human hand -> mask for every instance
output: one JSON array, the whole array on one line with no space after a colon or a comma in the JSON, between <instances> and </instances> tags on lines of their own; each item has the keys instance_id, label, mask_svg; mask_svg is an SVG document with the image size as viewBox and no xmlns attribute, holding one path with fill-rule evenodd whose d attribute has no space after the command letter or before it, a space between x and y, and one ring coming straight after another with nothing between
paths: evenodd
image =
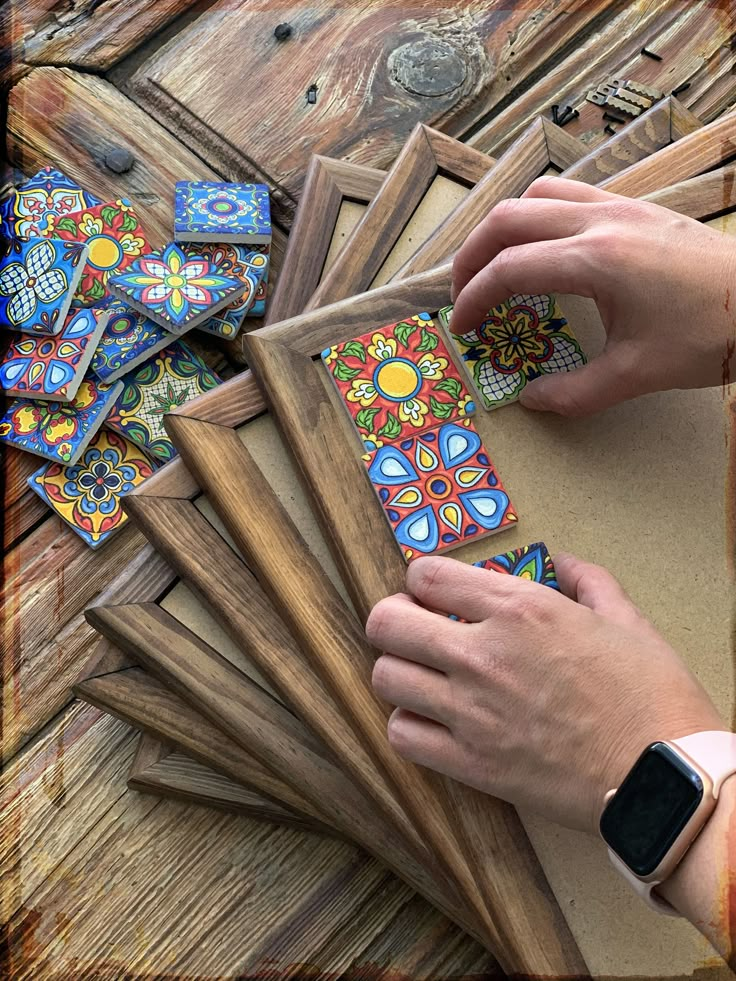
<instances>
[{"instance_id":1,"label":"human hand","mask_svg":"<svg viewBox=\"0 0 736 981\"><path fill-rule=\"evenodd\" d=\"M645 746L654 740L674 738L703 730L725 728L709 696L673 650L633 604L616 580L604 569L563 554L554 559L562 594L544 585L444 558L426 557L411 562L407 574L407 593L387 597L374 607L365 630L371 643L385 653L376 661L372 683L378 696L397 707L389 719L388 740L399 755L508 801L535 810L567 826L593 830L597 825L606 791L618 785ZM448 612L463 618L465 623L448 619Z\"/></svg>"},{"instance_id":2,"label":"human hand","mask_svg":"<svg viewBox=\"0 0 736 981\"><path fill-rule=\"evenodd\" d=\"M727 380L736 342L736 239L652 203L626 198L574 181L546 176L535 181L520 199L509 199L496 206L468 237L454 259L452 331L461 335L477 328L490 309L514 294L570 293L595 299L608 338L602 355L575 371L542 376L525 387L519 399L528 408L556 411L565 415L586 415L652 391L713 386Z\"/></svg>"}]
</instances>

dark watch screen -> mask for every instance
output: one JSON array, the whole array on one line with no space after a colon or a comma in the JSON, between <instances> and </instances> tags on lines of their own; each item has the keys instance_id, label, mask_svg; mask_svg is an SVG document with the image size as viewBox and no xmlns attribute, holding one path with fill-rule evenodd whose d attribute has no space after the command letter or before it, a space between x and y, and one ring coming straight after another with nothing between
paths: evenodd
<instances>
[{"instance_id":1,"label":"dark watch screen","mask_svg":"<svg viewBox=\"0 0 736 981\"><path fill-rule=\"evenodd\" d=\"M703 797L703 785L700 777L664 743L653 743L640 757L603 812L600 821L600 831L607 844L636 875L644 877L654 872L696 810Z\"/></svg>"}]
</instances>

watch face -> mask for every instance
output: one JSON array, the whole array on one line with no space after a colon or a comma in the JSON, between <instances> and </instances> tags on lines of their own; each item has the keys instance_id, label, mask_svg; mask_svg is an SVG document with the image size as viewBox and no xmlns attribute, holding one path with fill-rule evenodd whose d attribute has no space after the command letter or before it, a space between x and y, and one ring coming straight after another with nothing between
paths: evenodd
<instances>
[{"instance_id":1,"label":"watch face","mask_svg":"<svg viewBox=\"0 0 736 981\"><path fill-rule=\"evenodd\" d=\"M701 777L664 743L653 743L640 757L603 812L600 821L600 831L607 844L637 876L644 877L654 872L700 804L704 791Z\"/></svg>"}]
</instances>

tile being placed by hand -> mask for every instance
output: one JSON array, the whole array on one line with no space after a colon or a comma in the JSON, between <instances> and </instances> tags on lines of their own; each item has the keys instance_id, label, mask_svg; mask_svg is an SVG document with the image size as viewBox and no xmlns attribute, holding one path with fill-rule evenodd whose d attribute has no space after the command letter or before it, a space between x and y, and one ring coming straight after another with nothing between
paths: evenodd
<instances>
[{"instance_id":1,"label":"tile being placed by hand","mask_svg":"<svg viewBox=\"0 0 736 981\"><path fill-rule=\"evenodd\" d=\"M233 340L240 331L245 317L255 301L261 281L268 268L268 257L246 246L223 244L200 245L197 249L220 269L236 275L246 284L246 289L240 298L200 325L199 329L227 340Z\"/></svg>"},{"instance_id":2,"label":"tile being placed by hand","mask_svg":"<svg viewBox=\"0 0 736 981\"><path fill-rule=\"evenodd\" d=\"M107 383L116 381L172 342L174 336L149 318L117 299L113 299L105 309L110 317L92 358L91 369L100 380Z\"/></svg>"},{"instance_id":3,"label":"tile being placed by hand","mask_svg":"<svg viewBox=\"0 0 736 981\"><path fill-rule=\"evenodd\" d=\"M54 337L33 337L21 334L12 342L0 366L0 386L8 396L63 402L71 401L75 396L87 370L109 316L108 310L74 309L67 317L63 330Z\"/></svg>"},{"instance_id":4,"label":"tile being placed by hand","mask_svg":"<svg viewBox=\"0 0 736 981\"><path fill-rule=\"evenodd\" d=\"M0 261L0 326L26 333L55 337L63 328L74 291L84 270L88 252L85 245L69 250L63 242L38 238L25 240L11 240L9 251Z\"/></svg>"},{"instance_id":5,"label":"tile being placed by hand","mask_svg":"<svg viewBox=\"0 0 736 981\"><path fill-rule=\"evenodd\" d=\"M125 272L111 276L107 286L113 294L172 333L181 334L211 318L217 312L238 300L247 289L247 284L232 272L222 270L208 258L203 246L170 243L162 251L151 253L135 260Z\"/></svg>"},{"instance_id":6,"label":"tile being placed by hand","mask_svg":"<svg viewBox=\"0 0 736 981\"><path fill-rule=\"evenodd\" d=\"M179 242L230 242L247 244L270 243L271 238L270 200L267 185L251 183L225 183L201 181L179 181L175 188L175 240Z\"/></svg>"},{"instance_id":7,"label":"tile being placed by hand","mask_svg":"<svg viewBox=\"0 0 736 981\"><path fill-rule=\"evenodd\" d=\"M48 464L28 478L28 484L56 514L92 548L97 548L123 527L127 519L121 504L121 498L153 473L153 467L139 448L117 433L102 428L92 440L81 458L75 465Z\"/></svg>"},{"instance_id":8,"label":"tile being placed by hand","mask_svg":"<svg viewBox=\"0 0 736 981\"><path fill-rule=\"evenodd\" d=\"M257 248L266 257L266 266L264 274L258 286L253 304L251 306L245 315L247 319L256 318L265 316L268 291L270 263L270 246L264 245Z\"/></svg>"},{"instance_id":9,"label":"tile being placed by hand","mask_svg":"<svg viewBox=\"0 0 736 981\"><path fill-rule=\"evenodd\" d=\"M0 420L0 440L23 450L66 465L75 463L104 421L121 390L121 382L111 386L101 385L88 378L81 383L74 399L66 403L19 399L11 403Z\"/></svg>"},{"instance_id":10,"label":"tile being placed by hand","mask_svg":"<svg viewBox=\"0 0 736 981\"><path fill-rule=\"evenodd\" d=\"M163 419L165 414L171 412L205 392L217 386L221 381L188 346L179 340L160 352L123 380L123 388L106 420L106 426L119 432L144 450L148 456L159 462L166 462L176 456L176 451L164 428Z\"/></svg>"},{"instance_id":11,"label":"tile being placed by hand","mask_svg":"<svg viewBox=\"0 0 736 981\"><path fill-rule=\"evenodd\" d=\"M399 442L386 444L364 457L369 476L406 560L452 548L473 539L500 531L515 524L518 520L507 494L471 421L467 419L457 423L449 423Z\"/></svg>"},{"instance_id":12,"label":"tile being placed by hand","mask_svg":"<svg viewBox=\"0 0 736 981\"><path fill-rule=\"evenodd\" d=\"M485 408L492 409L517 400L522 390L528 382L545 374L573 370L586 363L586 358L553 295L528 296L517 294L491 311L479 328L464 335L454 335L449 328L453 308L449 306L440 311L439 318L460 355Z\"/></svg>"},{"instance_id":13,"label":"tile being placed by hand","mask_svg":"<svg viewBox=\"0 0 736 981\"><path fill-rule=\"evenodd\" d=\"M491 558L473 563L475 566L533 581L559 590L556 573L552 559L544 543L536 542L495 556Z\"/></svg>"},{"instance_id":14,"label":"tile being placed by hand","mask_svg":"<svg viewBox=\"0 0 736 981\"><path fill-rule=\"evenodd\" d=\"M149 246L134 208L127 199L119 199L66 215L55 223L54 236L68 242L71 249L73 243L86 243L89 250L86 269L74 298L75 303L84 306L94 306L104 299L107 293L107 282L112 273L124 271L135 258L149 251Z\"/></svg>"},{"instance_id":15,"label":"tile being placed by hand","mask_svg":"<svg viewBox=\"0 0 736 981\"><path fill-rule=\"evenodd\" d=\"M405 320L367 333L321 352L322 358L367 449L371 451L385 442L403 440L419 431L471 415L475 410L475 405L444 341L427 313L421 313Z\"/></svg>"},{"instance_id":16,"label":"tile being placed by hand","mask_svg":"<svg viewBox=\"0 0 736 981\"><path fill-rule=\"evenodd\" d=\"M102 202L55 168L46 166L14 189L0 205L0 217L6 226L8 235L20 238L45 237L52 235L58 219L72 212L92 207Z\"/></svg>"}]
</instances>

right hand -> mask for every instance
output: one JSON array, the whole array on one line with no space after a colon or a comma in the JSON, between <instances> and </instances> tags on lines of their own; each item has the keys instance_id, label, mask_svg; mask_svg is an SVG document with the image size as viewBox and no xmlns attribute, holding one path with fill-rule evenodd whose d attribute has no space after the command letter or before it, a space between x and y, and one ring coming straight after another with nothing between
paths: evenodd
<instances>
[{"instance_id":1,"label":"right hand","mask_svg":"<svg viewBox=\"0 0 736 981\"><path fill-rule=\"evenodd\" d=\"M461 335L477 328L490 309L514 294L567 293L595 299L608 338L601 356L573 372L546 375L526 385L519 400L528 408L553 411L566 415L586 415L649 392L728 384L736 339L736 239L657 205L616 195L575 181L548 176L535 181L520 199L510 199L498 204L474 230L454 258L452 331Z\"/></svg>"}]
</instances>

